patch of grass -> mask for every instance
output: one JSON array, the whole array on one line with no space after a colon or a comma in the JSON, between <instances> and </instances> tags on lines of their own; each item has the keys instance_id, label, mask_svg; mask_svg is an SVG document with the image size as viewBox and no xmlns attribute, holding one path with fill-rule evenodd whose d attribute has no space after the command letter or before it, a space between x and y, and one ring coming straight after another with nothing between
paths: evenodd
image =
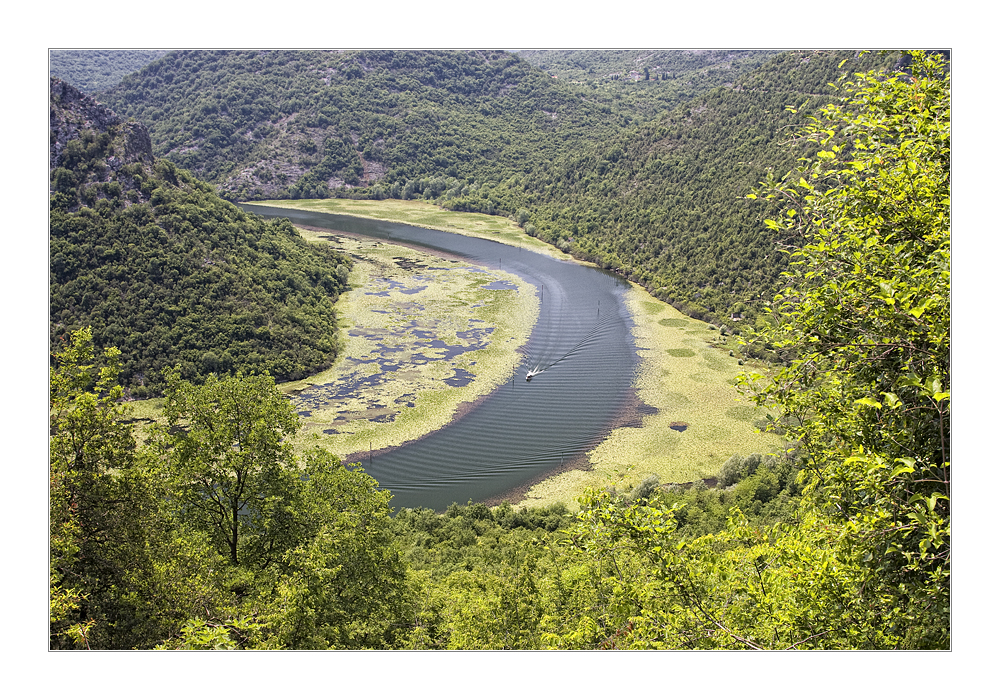
<instances>
[{"instance_id":1,"label":"patch of grass","mask_svg":"<svg viewBox=\"0 0 1000 700\"><path fill-rule=\"evenodd\" d=\"M666 353L674 357L682 358L685 357L694 357L696 354L694 350L685 348L672 348L666 350Z\"/></svg>"},{"instance_id":2,"label":"patch of grass","mask_svg":"<svg viewBox=\"0 0 1000 700\"><path fill-rule=\"evenodd\" d=\"M129 410L133 419L140 421L152 420L157 421L161 419L163 414L162 409L165 402L163 398L154 398L151 399L132 401L128 403Z\"/></svg>"},{"instance_id":3,"label":"patch of grass","mask_svg":"<svg viewBox=\"0 0 1000 700\"><path fill-rule=\"evenodd\" d=\"M678 318L663 318L658 321L659 325L670 327L682 327L688 325L688 319L684 318L676 319Z\"/></svg>"},{"instance_id":4,"label":"patch of grass","mask_svg":"<svg viewBox=\"0 0 1000 700\"><path fill-rule=\"evenodd\" d=\"M706 366L713 370L720 371L725 370L729 364L725 361L728 359L727 354L723 353L718 348L706 348L700 353L702 359Z\"/></svg>"},{"instance_id":5,"label":"patch of grass","mask_svg":"<svg viewBox=\"0 0 1000 700\"><path fill-rule=\"evenodd\" d=\"M685 394L677 392L662 392L660 395L667 407L681 406L686 405L691 403L691 399Z\"/></svg>"},{"instance_id":6,"label":"patch of grass","mask_svg":"<svg viewBox=\"0 0 1000 700\"><path fill-rule=\"evenodd\" d=\"M740 421L750 422L761 418L760 412L755 406L749 405L738 405L730 408L725 412L728 416Z\"/></svg>"}]
</instances>

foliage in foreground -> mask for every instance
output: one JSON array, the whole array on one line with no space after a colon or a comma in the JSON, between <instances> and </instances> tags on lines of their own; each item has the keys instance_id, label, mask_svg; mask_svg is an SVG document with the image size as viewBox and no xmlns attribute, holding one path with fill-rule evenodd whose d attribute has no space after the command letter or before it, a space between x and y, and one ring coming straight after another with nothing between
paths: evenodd
<instances>
[{"instance_id":1,"label":"foliage in foreground","mask_svg":"<svg viewBox=\"0 0 1000 700\"><path fill-rule=\"evenodd\" d=\"M115 380L119 368L117 350L95 358L88 328L74 334L70 345L57 354L51 380L50 505L51 616L50 643L53 648L347 648L392 646L405 600L405 568L388 530L388 494L360 470L347 469L334 455L316 449L300 457L289 454L281 439L297 430L298 418L269 377L211 379L205 387L196 387L172 374L168 397L169 428L145 430L137 439Z\"/></svg>"},{"instance_id":2,"label":"foliage in foreground","mask_svg":"<svg viewBox=\"0 0 1000 700\"><path fill-rule=\"evenodd\" d=\"M788 289L776 299L775 324L763 338L794 351L794 360L770 378L748 376L744 381L759 403L781 411L787 438L799 442L806 492L799 525L783 523L767 530L751 525L735 510L725 531L692 540L676 537L675 510L665 504L620 506L601 494L589 496L577 536L580 548L604 564L609 576L624 592L614 645L633 648L948 648L950 644L950 315L949 298L950 90L942 59L914 52L911 74L865 74L844 85L847 99L824 110L802 133L821 148L789 182L767 182L761 194L790 201L772 229L794 230L806 243L794 251Z\"/></svg>"},{"instance_id":3,"label":"foliage in foreground","mask_svg":"<svg viewBox=\"0 0 1000 700\"><path fill-rule=\"evenodd\" d=\"M794 350L794 359L769 378L747 376L744 383L759 402L781 412L785 437L798 447L783 460L754 456L727 461L720 476L732 495L667 492L651 484L587 494L578 519L559 508L531 511L471 504L443 514L408 510L389 520L388 495L360 471L350 471L322 450L299 457L283 452L281 436L295 432L295 418L267 378L211 380L211 392L171 376L169 396L171 428L136 441L119 402L116 350L105 351L102 368L84 331L60 355L52 377L51 500L51 642L54 647L273 648L856 649L950 647L949 86L941 59L917 53L910 74L856 76L841 104L829 107L802 134L821 148L791 181L768 183L758 195L793 199L772 229L797 227L804 244L795 250L788 288L778 299L765 341ZM696 505L703 515L684 520ZM239 490L249 476L257 486Z\"/></svg>"},{"instance_id":4,"label":"foliage in foreground","mask_svg":"<svg viewBox=\"0 0 1000 700\"><path fill-rule=\"evenodd\" d=\"M51 647L190 649L313 648L518 649L599 645L614 631L615 612L606 607L617 599L601 563L566 538L577 519L563 506L514 510L511 506L453 505L444 514L408 509L388 519L390 495L360 470L345 469L335 457L319 449L292 455L285 440L298 430L297 415L267 376L211 378L199 387L181 379L176 369L169 374L164 425L138 431L130 421L121 386L117 385L118 353L113 349L96 356L88 329L57 355L52 378L51 501ZM727 464L744 464L731 491L701 489L665 492L669 498L688 505L684 530L698 535L723 528L728 510L739 506L761 525L791 516L797 490L786 466L753 456ZM655 484L645 482L614 497L619 504L645 504L660 497ZM581 637L579 621L599 618L608 625Z\"/></svg>"},{"instance_id":5,"label":"foliage in foreground","mask_svg":"<svg viewBox=\"0 0 1000 700\"><path fill-rule=\"evenodd\" d=\"M784 200L783 217L767 224L778 231L795 230L809 242L793 253L788 289L776 298L774 341L793 351L795 359L758 392L758 403L776 406L794 419L788 434L799 441L808 456L804 464L817 515L839 531L850 556L865 562L865 575L857 595L904 644L948 646L950 556L950 83L943 57L914 53L910 73L887 77L867 75L845 85L847 100L825 108L802 135L821 149L793 181L773 184L764 194Z\"/></svg>"}]
</instances>

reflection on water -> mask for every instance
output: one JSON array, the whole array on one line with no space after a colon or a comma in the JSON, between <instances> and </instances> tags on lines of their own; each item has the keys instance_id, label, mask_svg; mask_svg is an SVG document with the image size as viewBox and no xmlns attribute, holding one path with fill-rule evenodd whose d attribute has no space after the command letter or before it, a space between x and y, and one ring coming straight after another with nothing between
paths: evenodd
<instances>
[{"instance_id":1,"label":"reflection on water","mask_svg":"<svg viewBox=\"0 0 1000 700\"><path fill-rule=\"evenodd\" d=\"M598 444L615 423L629 396L637 357L623 300L628 283L611 273L486 240L398 224L344 216L249 205L243 208L263 216L287 217L296 224L347 232L428 248L484 266L502 267L534 285L542 303L538 318L512 382L496 390L465 415L423 439L374 456L361 455L366 470L394 494L393 506L445 509L450 503L496 499L561 468ZM525 376L533 369L541 371L526 383ZM456 374L452 381L469 380Z\"/></svg>"}]
</instances>

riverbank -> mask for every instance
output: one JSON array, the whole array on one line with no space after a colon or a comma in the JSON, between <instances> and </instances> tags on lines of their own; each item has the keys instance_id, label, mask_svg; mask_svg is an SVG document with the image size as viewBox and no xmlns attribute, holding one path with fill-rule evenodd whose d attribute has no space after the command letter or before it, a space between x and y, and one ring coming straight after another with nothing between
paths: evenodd
<instances>
[{"instance_id":1,"label":"riverbank","mask_svg":"<svg viewBox=\"0 0 1000 700\"><path fill-rule=\"evenodd\" d=\"M412 200L372 200L327 199L323 200L277 200L255 201L250 204L270 207L296 209L331 214L339 214L403 224L491 240L563 260L573 260L572 256L545 242L528 235L511 220L503 217L477 213L450 211L427 202Z\"/></svg>"},{"instance_id":2,"label":"riverbank","mask_svg":"<svg viewBox=\"0 0 1000 700\"><path fill-rule=\"evenodd\" d=\"M560 502L574 508L577 496L589 488L603 488L613 483L624 489L655 475L663 483L684 483L716 477L723 463L733 454L781 454L784 445L778 437L758 431L765 423L765 412L744 399L736 389L735 378L744 370L737 357L713 345L723 340L715 326L685 316L633 283L626 300L633 323L633 334L640 358L635 384L637 399L633 416L621 421L627 425L615 428L601 444L587 454L586 464L558 473L530 487L517 505L542 506Z\"/></svg>"}]
</instances>

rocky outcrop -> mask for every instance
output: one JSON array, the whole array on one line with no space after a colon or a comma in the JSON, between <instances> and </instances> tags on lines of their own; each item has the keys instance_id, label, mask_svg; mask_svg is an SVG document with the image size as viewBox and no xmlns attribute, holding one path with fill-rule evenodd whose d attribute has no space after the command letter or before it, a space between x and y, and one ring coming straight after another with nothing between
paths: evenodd
<instances>
[{"instance_id":1,"label":"rocky outcrop","mask_svg":"<svg viewBox=\"0 0 1000 700\"><path fill-rule=\"evenodd\" d=\"M138 162L151 166L153 162L152 144L145 126L136 122L125 122L114 112L60 79L53 77L50 81L50 170L62 166L66 145L71 141L79 138L84 131L92 131L96 133L110 133L112 138L107 160L108 166L114 173L126 164Z\"/></svg>"},{"instance_id":2,"label":"rocky outcrop","mask_svg":"<svg viewBox=\"0 0 1000 700\"><path fill-rule=\"evenodd\" d=\"M152 189L149 184L154 178L154 158L149 133L141 123L123 120L113 111L64 81L53 77L50 81L50 162L52 206L68 212L77 211L82 205L93 206L102 200L109 200L112 207L127 207L132 204L149 201Z\"/></svg>"}]
</instances>

